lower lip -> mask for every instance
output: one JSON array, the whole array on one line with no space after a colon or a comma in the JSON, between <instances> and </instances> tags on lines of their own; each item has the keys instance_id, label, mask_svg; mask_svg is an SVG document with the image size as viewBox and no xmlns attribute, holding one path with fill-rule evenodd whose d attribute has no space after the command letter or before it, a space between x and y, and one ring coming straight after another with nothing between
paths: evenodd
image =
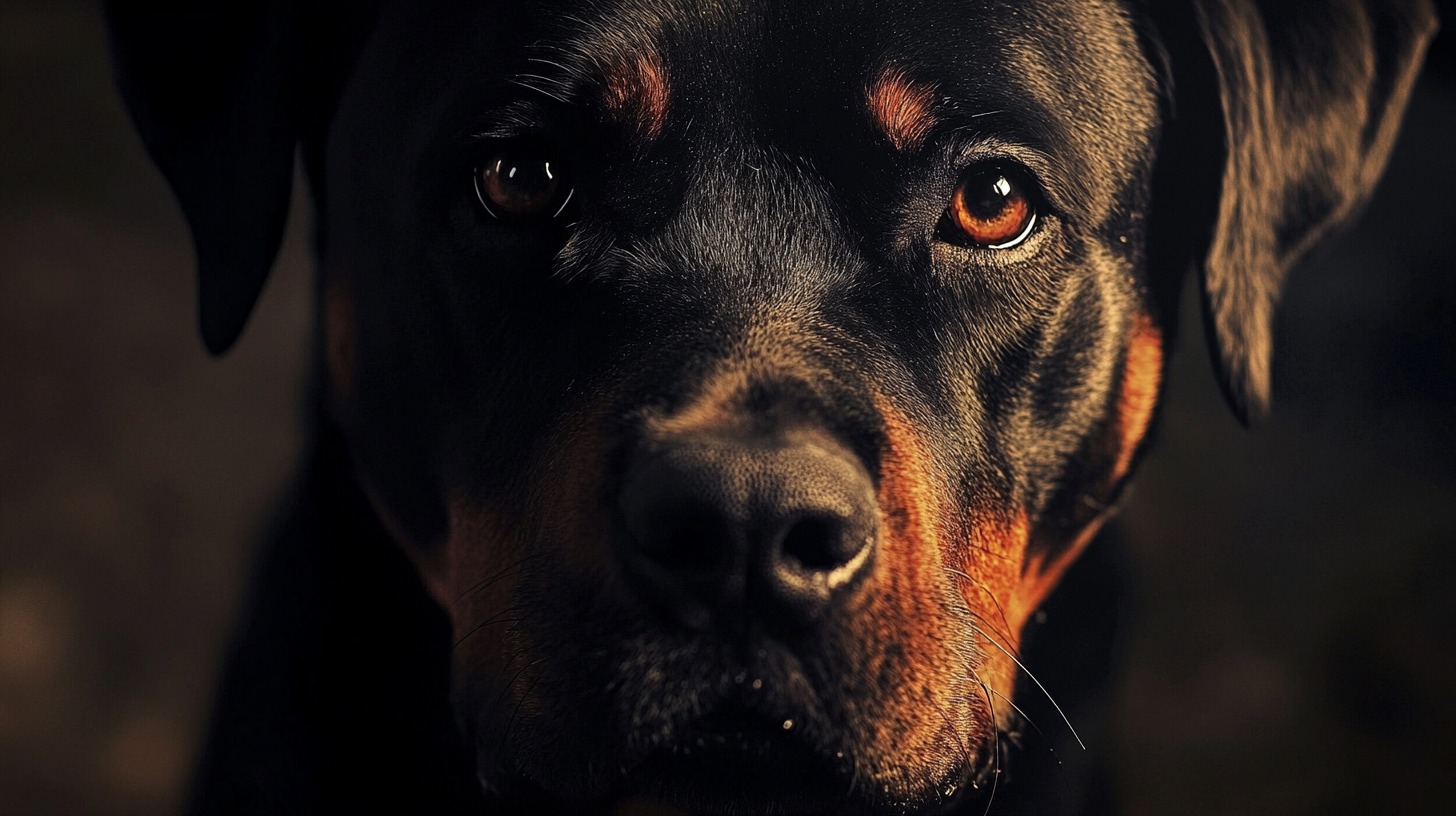
<instances>
[{"instance_id":1,"label":"lower lip","mask_svg":"<svg viewBox=\"0 0 1456 816\"><path fill-rule=\"evenodd\" d=\"M632 797L623 803L669 801L683 804L690 811L754 812L768 805L781 810L786 803L798 802L805 810L817 809L818 804L846 795L850 777L845 754L823 751L802 733L802 725L788 718L767 718L757 714L720 712L684 730L673 745L660 748L644 760L635 775L646 798ZM666 814L675 811L645 809L617 811L621 813Z\"/></svg>"}]
</instances>

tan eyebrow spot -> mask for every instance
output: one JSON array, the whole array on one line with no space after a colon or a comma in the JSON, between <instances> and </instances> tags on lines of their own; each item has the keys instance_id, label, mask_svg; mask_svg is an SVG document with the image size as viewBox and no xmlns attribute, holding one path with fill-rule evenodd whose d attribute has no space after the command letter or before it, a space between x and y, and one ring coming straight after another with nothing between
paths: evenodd
<instances>
[{"instance_id":1,"label":"tan eyebrow spot","mask_svg":"<svg viewBox=\"0 0 1456 816\"><path fill-rule=\"evenodd\" d=\"M921 145L936 121L934 87L914 82L901 68L891 67L884 70L870 85L867 92L867 106L872 118L895 148L899 150L913 149Z\"/></svg>"},{"instance_id":2,"label":"tan eyebrow spot","mask_svg":"<svg viewBox=\"0 0 1456 816\"><path fill-rule=\"evenodd\" d=\"M645 53L617 61L607 69L603 91L603 104L610 118L636 130L639 136L648 141L656 139L664 126L668 107L669 89L665 68L655 54Z\"/></svg>"}]
</instances>

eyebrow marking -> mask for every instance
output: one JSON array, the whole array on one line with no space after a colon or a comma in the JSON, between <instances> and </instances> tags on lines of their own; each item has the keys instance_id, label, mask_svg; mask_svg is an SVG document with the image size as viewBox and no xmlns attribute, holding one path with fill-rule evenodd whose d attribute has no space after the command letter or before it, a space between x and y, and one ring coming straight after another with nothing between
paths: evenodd
<instances>
[{"instance_id":1,"label":"eyebrow marking","mask_svg":"<svg viewBox=\"0 0 1456 816\"><path fill-rule=\"evenodd\" d=\"M933 86L914 81L899 67L892 66L883 70L867 88L867 106L871 117L894 147L899 150L907 150L919 147L937 122L935 93Z\"/></svg>"},{"instance_id":2,"label":"eyebrow marking","mask_svg":"<svg viewBox=\"0 0 1456 816\"><path fill-rule=\"evenodd\" d=\"M606 67L602 93L602 103L610 119L633 128L646 141L655 140L664 128L669 102L669 85L665 68L657 54L649 51L615 60Z\"/></svg>"}]
</instances>

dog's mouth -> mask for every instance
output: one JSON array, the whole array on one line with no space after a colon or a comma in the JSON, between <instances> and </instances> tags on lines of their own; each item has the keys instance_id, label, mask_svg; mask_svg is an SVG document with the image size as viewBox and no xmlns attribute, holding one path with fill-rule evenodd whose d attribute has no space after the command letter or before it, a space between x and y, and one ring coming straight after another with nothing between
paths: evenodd
<instances>
[{"instance_id":1,"label":"dog's mouth","mask_svg":"<svg viewBox=\"0 0 1456 816\"><path fill-rule=\"evenodd\" d=\"M521 776L497 789L497 812L514 814L513 802L526 804L520 812L541 812L542 802L550 802L552 812L622 816L717 816L721 814L859 814L921 812L925 807L938 812L973 787L968 783L973 770L965 767L955 779L931 783L928 801L888 800L863 766L853 747L834 740L835 728L814 708L745 694L727 697L702 716L659 731L648 747L621 758L625 762L610 770L586 799L560 795L550 780Z\"/></svg>"},{"instance_id":2,"label":"dog's mouth","mask_svg":"<svg viewBox=\"0 0 1456 816\"><path fill-rule=\"evenodd\" d=\"M854 782L852 759L845 751L831 748L817 735L818 725L803 718L733 701L679 730L674 739L650 751L630 774L621 793L624 802L640 798L668 803L681 812L696 814L756 812L807 813L828 812L830 803L845 801Z\"/></svg>"},{"instance_id":3,"label":"dog's mouth","mask_svg":"<svg viewBox=\"0 0 1456 816\"><path fill-rule=\"evenodd\" d=\"M689 816L741 813L813 814L871 812L878 799L866 774L859 773L854 747L834 737L843 730L834 728L818 701L790 694L771 694L755 686L751 674L745 683L729 689L698 688L691 690L700 703L700 714L657 721L628 736L630 748L611 758L599 756L593 761L599 774L585 799L553 790L560 779L523 775L496 787L505 812L514 812L508 803L552 801L556 811L587 814L670 814Z\"/></svg>"}]
</instances>

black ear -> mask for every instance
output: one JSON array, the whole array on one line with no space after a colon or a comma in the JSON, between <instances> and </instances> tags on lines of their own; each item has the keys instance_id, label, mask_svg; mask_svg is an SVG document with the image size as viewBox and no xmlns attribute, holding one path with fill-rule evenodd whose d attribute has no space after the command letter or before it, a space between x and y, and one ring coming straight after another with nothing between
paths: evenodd
<instances>
[{"instance_id":1,"label":"black ear","mask_svg":"<svg viewBox=\"0 0 1456 816\"><path fill-rule=\"evenodd\" d=\"M1147 4L1169 65L1173 93L1159 161L1181 165L1155 176L1154 208L1166 206L1184 220L1164 230L1191 244L1194 265L1201 268L1206 328L1226 396L1243 421L1263 414L1269 405L1273 315L1286 273L1318 240L1345 221L1367 199L1383 171L1428 44L1437 27L1429 0L1154 0Z\"/></svg>"},{"instance_id":2,"label":"black ear","mask_svg":"<svg viewBox=\"0 0 1456 816\"><path fill-rule=\"evenodd\" d=\"M299 120L297 3L237 0L184 4L113 1L105 4L114 61L122 95L149 153L173 189L189 225L197 255L199 323L206 346L214 355L224 353L239 336L278 251L287 217Z\"/></svg>"}]
</instances>

